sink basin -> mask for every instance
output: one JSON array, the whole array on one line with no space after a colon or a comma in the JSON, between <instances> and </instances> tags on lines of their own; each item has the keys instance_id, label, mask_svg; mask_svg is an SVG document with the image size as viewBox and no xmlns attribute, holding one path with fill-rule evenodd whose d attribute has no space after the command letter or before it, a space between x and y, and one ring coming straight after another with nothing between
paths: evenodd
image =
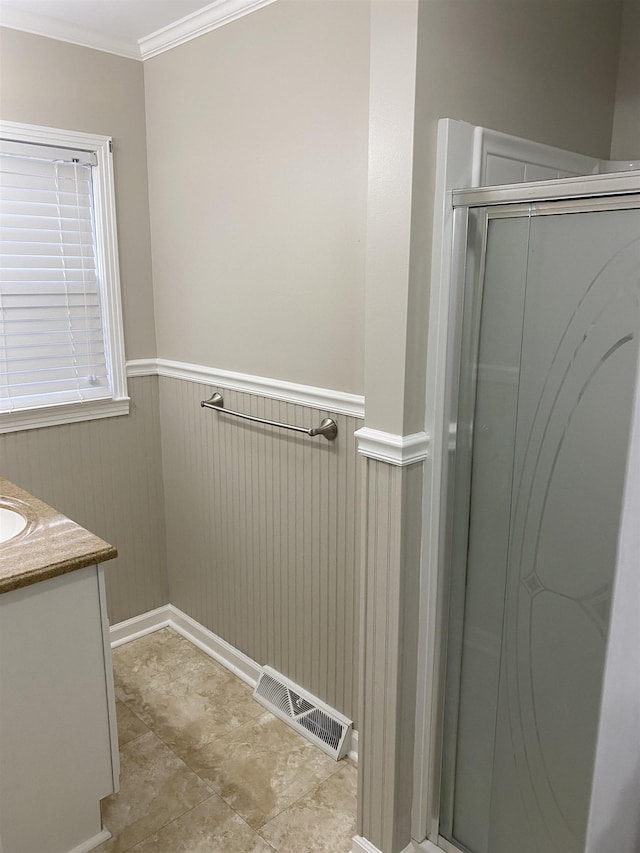
<instances>
[{"instance_id":1,"label":"sink basin","mask_svg":"<svg viewBox=\"0 0 640 853\"><path fill-rule=\"evenodd\" d=\"M0 506L0 543L6 542L13 538L23 531L27 525L28 521L22 514L15 510L4 506Z\"/></svg>"}]
</instances>

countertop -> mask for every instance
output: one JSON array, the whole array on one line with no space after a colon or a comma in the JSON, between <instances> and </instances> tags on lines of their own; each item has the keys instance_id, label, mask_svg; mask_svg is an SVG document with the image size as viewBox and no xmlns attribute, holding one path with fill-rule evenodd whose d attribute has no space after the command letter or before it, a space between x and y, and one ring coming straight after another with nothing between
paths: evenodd
<instances>
[{"instance_id":1,"label":"countertop","mask_svg":"<svg viewBox=\"0 0 640 853\"><path fill-rule=\"evenodd\" d=\"M0 544L0 594L8 592L117 557L117 550L112 546L32 495L0 476L0 504L20 511L29 520L26 529L10 540Z\"/></svg>"}]
</instances>

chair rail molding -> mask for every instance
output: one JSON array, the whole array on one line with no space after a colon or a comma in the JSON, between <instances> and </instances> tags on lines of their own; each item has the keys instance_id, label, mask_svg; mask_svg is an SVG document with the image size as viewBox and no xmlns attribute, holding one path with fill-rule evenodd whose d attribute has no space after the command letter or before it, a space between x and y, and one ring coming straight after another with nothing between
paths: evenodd
<instances>
[{"instance_id":1,"label":"chair rail molding","mask_svg":"<svg viewBox=\"0 0 640 853\"><path fill-rule=\"evenodd\" d=\"M205 366L157 358L131 360L127 361L127 377L158 376L178 379L225 388L266 397L300 405L363 419L365 410L365 401L363 396L340 391L293 383L287 381L236 372Z\"/></svg>"},{"instance_id":2,"label":"chair rail molding","mask_svg":"<svg viewBox=\"0 0 640 853\"><path fill-rule=\"evenodd\" d=\"M369 458L402 467L426 460L430 457L430 436L425 432L420 432L407 435L400 435L364 427L354 432L358 442L358 453Z\"/></svg>"}]
</instances>

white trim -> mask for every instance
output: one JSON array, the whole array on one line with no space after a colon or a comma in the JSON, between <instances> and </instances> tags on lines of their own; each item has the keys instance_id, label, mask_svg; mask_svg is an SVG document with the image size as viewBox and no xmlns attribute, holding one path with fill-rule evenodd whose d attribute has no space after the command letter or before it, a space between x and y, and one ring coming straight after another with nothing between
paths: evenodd
<instances>
[{"instance_id":1,"label":"white trim","mask_svg":"<svg viewBox=\"0 0 640 853\"><path fill-rule=\"evenodd\" d=\"M430 439L426 432L421 432L408 435L393 434L369 428L363 427L354 433L358 441L358 453L372 459L403 467L422 461L430 457Z\"/></svg>"},{"instance_id":2,"label":"white trim","mask_svg":"<svg viewBox=\"0 0 640 853\"><path fill-rule=\"evenodd\" d=\"M114 624L110 629L111 645L113 649L165 627L170 627L233 673L248 685L254 688L263 669L259 664L179 609L170 604ZM352 728L350 748L346 756L358 764L358 732Z\"/></svg>"},{"instance_id":3,"label":"white trim","mask_svg":"<svg viewBox=\"0 0 640 853\"><path fill-rule=\"evenodd\" d=\"M99 601L105 677L105 686L107 699L110 747L113 789L113 793L117 793L120 788L120 760L118 736L116 713L116 700L112 659L112 651L110 643L110 634L107 610L107 597L105 576L103 563L96 566L97 572L98 595Z\"/></svg>"},{"instance_id":4,"label":"white trim","mask_svg":"<svg viewBox=\"0 0 640 853\"><path fill-rule=\"evenodd\" d=\"M111 648L113 649L153 632L169 626L171 622L171 614L168 605L161 607L120 622L110 627Z\"/></svg>"},{"instance_id":5,"label":"white trim","mask_svg":"<svg viewBox=\"0 0 640 853\"><path fill-rule=\"evenodd\" d=\"M158 376L158 370L157 359L153 358L141 359L127 360L126 365L127 378L133 378L151 376Z\"/></svg>"},{"instance_id":6,"label":"white trim","mask_svg":"<svg viewBox=\"0 0 640 853\"><path fill-rule=\"evenodd\" d=\"M408 846L401 853L443 853L443 851L452 850L456 853L461 853L461 851L454 850L454 848L450 848L438 846L428 840L419 843L414 840L412 840ZM440 839L439 844L442 843L442 839Z\"/></svg>"},{"instance_id":7,"label":"white trim","mask_svg":"<svg viewBox=\"0 0 640 853\"><path fill-rule=\"evenodd\" d=\"M236 675L254 689L262 670L261 666L227 642L174 606L169 604L117 624L111 627L111 647L115 648L166 627L170 627Z\"/></svg>"},{"instance_id":8,"label":"white trim","mask_svg":"<svg viewBox=\"0 0 640 853\"><path fill-rule=\"evenodd\" d=\"M364 418L364 397L344 392L293 383L281 380L246 374L199 365L157 358L133 360L127 362L127 372L129 376L139 376L156 375L226 388L305 406L358 418Z\"/></svg>"},{"instance_id":9,"label":"white trim","mask_svg":"<svg viewBox=\"0 0 640 853\"><path fill-rule=\"evenodd\" d=\"M180 610L172 605L167 605L171 615L170 626L188 640L228 669L247 684L254 688L262 671L262 667L249 657L243 653Z\"/></svg>"},{"instance_id":10,"label":"white trim","mask_svg":"<svg viewBox=\"0 0 640 853\"><path fill-rule=\"evenodd\" d=\"M0 433L43 427L128 414L129 408L124 343L115 205L115 191L111 145L111 138L107 136L43 126L0 120L0 134L4 137L38 144L91 151L96 155L97 165L92 168L96 240L96 259L98 276L101 282L100 295L103 318L104 341L107 353L107 368L110 378L112 396L108 399L39 407L22 411L3 413L0 419Z\"/></svg>"},{"instance_id":11,"label":"white trim","mask_svg":"<svg viewBox=\"0 0 640 853\"><path fill-rule=\"evenodd\" d=\"M101 832L77 846L67 853L89 853L89 851L93 850L101 844L111 839L112 835L105 827Z\"/></svg>"},{"instance_id":12,"label":"white trim","mask_svg":"<svg viewBox=\"0 0 640 853\"><path fill-rule=\"evenodd\" d=\"M0 414L0 434L91 420L124 415L129 414L129 396L121 399L111 400L101 400L82 403L73 403L14 412Z\"/></svg>"},{"instance_id":13,"label":"white trim","mask_svg":"<svg viewBox=\"0 0 640 853\"><path fill-rule=\"evenodd\" d=\"M108 348L108 367L110 371L113 399L118 400L127 397L125 350L116 213L112 142L111 136L91 136L77 133L78 140L91 139L98 161L97 166L92 169L94 178L93 182L96 243L96 258L99 275L103 285L100 289L101 302L104 318L105 344Z\"/></svg>"},{"instance_id":14,"label":"white trim","mask_svg":"<svg viewBox=\"0 0 640 853\"><path fill-rule=\"evenodd\" d=\"M123 40L108 36L96 30L84 28L71 23L27 11L13 6L3 5L0 14L0 25L7 28L14 29L91 49L97 50L132 59L140 60L140 50L134 41Z\"/></svg>"},{"instance_id":15,"label":"white trim","mask_svg":"<svg viewBox=\"0 0 640 853\"><path fill-rule=\"evenodd\" d=\"M367 839L361 836L357 835L352 838L352 853L382 853L382 851L374 845Z\"/></svg>"},{"instance_id":16,"label":"white trim","mask_svg":"<svg viewBox=\"0 0 640 853\"><path fill-rule=\"evenodd\" d=\"M211 4L165 27L138 40L139 54L143 61L162 53L249 14L275 1L276 0L215 0Z\"/></svg>"},{"instance_id":17,"label":"white trim","mask_svg":"<svg viewBox=\"0 0 640 853\"><path fill-rule=\"evenodd\" d=\"M358 731L351 727L351 742L347 757L353 761L357 766L358 762L358 756L359 738Z\"/></svg>"},{"instance_id":18,"label":"white trim","mask_svg":"<svg viewBox=\"0 0 640 853\"><path fill-rule=\"evenodd\" d=\"M11 6L2 6L0 14L0 26L18 30L139 61L148 59L260 9L276 0L215 0L211 4L137 40L122 39L104 34L98 30L82 27L72 23Z\"/></svg>"}]
</instances>

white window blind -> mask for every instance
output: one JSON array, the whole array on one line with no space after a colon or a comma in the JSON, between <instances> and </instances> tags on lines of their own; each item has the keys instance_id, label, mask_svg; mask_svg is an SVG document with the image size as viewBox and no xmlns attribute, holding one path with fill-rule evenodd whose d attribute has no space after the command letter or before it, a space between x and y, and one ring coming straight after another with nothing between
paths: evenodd
<instances>
[{"instance_id":1,"label":"white window blind","mask_svg":"<svg viewBox=\"0 0 640 853\"><path fill-rule=\"evenodd\" d=\"M98 272L92 171L95 155L88 152L1 141L0 146L0 411L11 412L47 406L108 399L112 397Z\"/></svg>"}]
</instances>

